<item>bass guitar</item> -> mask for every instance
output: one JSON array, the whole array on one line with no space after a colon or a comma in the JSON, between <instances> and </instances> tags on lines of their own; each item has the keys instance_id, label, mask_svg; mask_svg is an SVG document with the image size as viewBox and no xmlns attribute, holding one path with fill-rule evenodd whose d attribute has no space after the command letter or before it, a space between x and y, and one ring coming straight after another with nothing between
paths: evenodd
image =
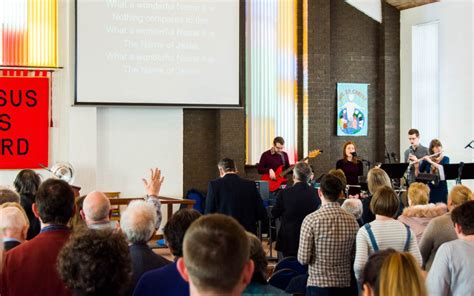
<instances>
[{"instance_id":1,"label":"bass guitar","mask_svg":"<svg viewBox=\"0 0 474 296\"><path fill-rule=\"evenodd\" d=\"M276 178L277 179L273 180L270 178L270 174L266 174L262 175L261 180L270 182L269 183L269 188L270 192L273 192L277 190L281 185L287 181L288 180L284 177L293 170L295 165L293 165L289 166L286 170L283 170L283 165L282 165L275 170L275 174ZM308 156L299 161L305 161L310 158L315 158L320 155L323 151L318 149L319 150L313 150L309 152Z\"/></svg>"}]
</instances>

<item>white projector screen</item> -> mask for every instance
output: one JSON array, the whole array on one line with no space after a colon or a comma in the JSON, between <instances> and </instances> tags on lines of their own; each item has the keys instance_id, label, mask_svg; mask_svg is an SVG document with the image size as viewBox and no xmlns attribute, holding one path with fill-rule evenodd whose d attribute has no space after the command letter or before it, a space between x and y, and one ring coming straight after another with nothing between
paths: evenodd
<instances>
[{"instance_id":1,"label":"white projector screen","mask_svg":"<svg viewBox=\"0 0 474 296\"><path fill-rule=\"evenodd\" d=\"M75 104L110 104L198 106L241 106L239 99L239 0L76 0L76 75Z\"/></svg>"}]
</instances>

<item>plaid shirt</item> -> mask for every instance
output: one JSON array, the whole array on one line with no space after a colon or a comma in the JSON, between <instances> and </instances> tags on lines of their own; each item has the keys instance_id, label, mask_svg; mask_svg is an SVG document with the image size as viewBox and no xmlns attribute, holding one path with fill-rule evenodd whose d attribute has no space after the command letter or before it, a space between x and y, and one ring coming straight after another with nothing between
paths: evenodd
<instances>
[{"instance_id":1,"label":"plaid shirt","mask_svg":"<svg viewBox=\"0 0 474 296\"><path fill-rule=\"evenodd\" d=\"M333 202L322 205L320 209L309 215L304 219L301 230L298 254L298 261L303 264L309 264L309 277L307 286L326 287L349 287L351 280L351 274L350 272L355 254L355 241L359 226L354 216L344 211L337 202Z\"/></svg>"}]
</instances>

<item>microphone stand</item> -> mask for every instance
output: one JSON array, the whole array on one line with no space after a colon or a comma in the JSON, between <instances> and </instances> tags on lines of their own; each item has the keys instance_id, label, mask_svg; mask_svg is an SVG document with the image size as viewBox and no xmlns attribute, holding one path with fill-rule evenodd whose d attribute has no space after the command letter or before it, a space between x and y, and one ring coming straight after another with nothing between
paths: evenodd
<instances>
[{"instance_id":1,"label":"microphone stand","mask_svg":"<svg viewBox=\"0 0 474 296\"><path fill-rule=\"evenodd\" d=\"M464 167L464 162L460 162L459 164L458 171L458 175L456 179L456 184L462 184L461 180L463 167Z\"/></svg>"},{"instance_id":2,"label":"microphone stand","mask_svg":"<svg viewBox=\"0 0 474 296\"><path fill-rule=\"evenodd\" d=\"M467 144L464 148L465 149L469 148L474 149L474 147L470 146L474 143L474 140L473 140Z\"/></svg>"},{"instance_id":3,"label":"microphone stand","mask_svg":"<svg viewBox=\"0 0 474 296\"><path fill-rule=\"evenodd\" d=\"M390 155L390 154L387 149L386 144L385 146L385 151L386 155L385 158L388 159L388 163L392 163L392 161Z\"/></svg>"}]
</instances>

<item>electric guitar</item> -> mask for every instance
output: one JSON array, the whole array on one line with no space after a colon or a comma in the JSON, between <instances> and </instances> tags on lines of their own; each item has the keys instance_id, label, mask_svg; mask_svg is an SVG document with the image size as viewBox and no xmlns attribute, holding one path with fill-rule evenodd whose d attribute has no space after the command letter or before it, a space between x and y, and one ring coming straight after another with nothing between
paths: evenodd
<instances>
[{"instance_id":1,"label":"electric guitar","mask_svg":"<svg viewBox=\"0 0 474 296\"><path fill-rule=\"evenodd\" d=\"M275 171L276 180L271 180L269 173L262 175L261 180L270 182L269 183L269 188L270 192L273 192L277 190L281 185L287 181L285 177L287 174L293 170L295 165L290 165L287 169L283 171L283 165L280 165ZM310 158L314 158L320 155L323 151L318 149L317 150L313 150L309 152L308 156L299 161L305 161Z\"/></svg>"}]
</instances>

